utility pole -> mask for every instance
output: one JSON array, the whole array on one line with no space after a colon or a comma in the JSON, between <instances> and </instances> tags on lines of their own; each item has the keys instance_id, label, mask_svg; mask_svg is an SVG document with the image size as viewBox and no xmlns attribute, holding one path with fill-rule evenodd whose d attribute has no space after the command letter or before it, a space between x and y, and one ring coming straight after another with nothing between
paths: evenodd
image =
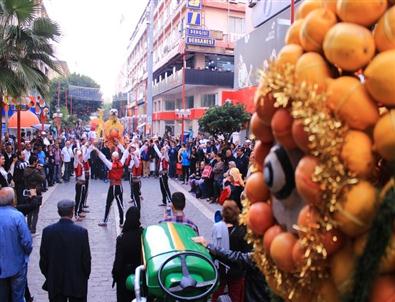
<instances>
[{"instance_id":1,"label":"utility pole","mask_svg":"<svg viewBox=\"0 0 395 302\"><path fill-rule=\"evenodd\" d=\"M148 7L147 34L147 95L146 99L147 109L146 113L147 115L147 123L150 127L150 132L152 132L152 126L153 104L153 30L154 12L156 0L150 0Z\"/></svg>"}]
</instances>

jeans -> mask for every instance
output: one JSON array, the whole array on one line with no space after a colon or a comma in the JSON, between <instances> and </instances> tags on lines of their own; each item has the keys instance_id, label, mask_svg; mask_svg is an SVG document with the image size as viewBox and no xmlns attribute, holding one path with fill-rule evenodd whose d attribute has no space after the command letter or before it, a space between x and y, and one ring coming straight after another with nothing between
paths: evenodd
<instances>
[{"instance_id":1,"label":"jeans","mask_svg":"<svg viewBox=\"0 0 395 302\"><path fill-rule=\"evenodd\" d=\"M183 178L182 176L183 182L186 182L186 184L189 180L189 170L190 166L183 166L185 165L182 166Z\"/></svg>"},{"instance_id":2,"label":"jeans","mask_svg":"<svg viewBox=\"0 0 395 302\"><path fill-rule=\"evenodd\" d=\"M64 162L64 173L63 178L65 181L69 181L70 180L71 172L71 167L72 163L70 162Z\"/></svg>"},{"instance_id":3,"label":"jeans","mask_svg":"<svg viewBox=\"0 0 395 302\"><path fill-rule=\"evenodd\" d=\"M32 233L36 233L36 229L38 218L40 207L41 206L37 206L36 208L27 215L27 222L29 229Z\"/></svg>"},{"instance_id":4,"label":"jeans","mask_svg":"<svg viewBox=\"0 0 395 302\"><path fill-rule=\"evenodd\" d=\"M55 164L54 179L55 181L59 183L61 180L61 165L59 164Z\"/></svg>"},{"instance_id":5,"label":"jeans","mask_svg":"<svg viewBox=\"0 0 395 302\"><path fill-rule=\"evenodd\" d=\"M27 283L27 264L24 264L21 270L17 274L13 276L8 278L0 279L0 302L25 302L24 296Z\"/></svg>"},{"instance_id":6,"label":"jeans","mask_svg":"<svg viewBox=\"0 0 395 302\"><path fill-rule=\"evenodd\" d=\"M176 177L176 160L170 160L169 167L169 177L172 178Z\"/></svg>"}]
</instances>

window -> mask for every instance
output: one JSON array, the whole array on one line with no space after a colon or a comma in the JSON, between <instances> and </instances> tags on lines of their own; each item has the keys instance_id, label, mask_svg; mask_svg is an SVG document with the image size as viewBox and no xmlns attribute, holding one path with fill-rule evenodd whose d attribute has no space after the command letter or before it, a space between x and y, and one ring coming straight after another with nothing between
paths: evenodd
<instances>
[{"instance_id":1,"label":"window","mask_svg":"<svg viewBox=\"0 0 395 302\"><path fill-rule=\"evenodd\" d=\"M165 103L165 111L174 111L175 109L175 104L174 100L166 100Z\"/></svg>"},{"instance_id":2,"label":"window","mask_svg":"<svg viewBox=\"0 0 395 302\"><path fill-rule=\"evenodd\" d=\"M208 95L203 95L201 100L202 106L203 107L212 107L216 106L217 102L217 94L206 94Z\"/></svg>"},{"instance_id":3,"label":"window","mask_svg":"<svg viewBox=\"0 0 395 302\"><path fill-rule=\"evenodd\" d=\"M186 99L186 107L187 109L191 109L194 108L194 96L188 96Z\"/></svg>"},{"instance_id":4,"label":"window","mask_svg":"<svg viewBox=\"0 0 395 302\"><path fill-rule=\"evenodd\" d=\"M245 22L244 18L234 17L230 16L229 19L229 30L228 28L229 33L242 34L246 33L245 32Z\"/></svg>"}]
</instances>

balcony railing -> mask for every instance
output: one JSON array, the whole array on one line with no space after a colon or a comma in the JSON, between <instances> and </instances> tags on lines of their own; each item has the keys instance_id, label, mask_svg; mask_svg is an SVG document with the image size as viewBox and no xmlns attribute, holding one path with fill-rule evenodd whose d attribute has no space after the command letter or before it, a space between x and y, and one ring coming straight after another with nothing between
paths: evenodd
<instances>
[{"instance_id":1,"label":"balcony railing","mask_svg":"<svg viewBox=\"0 0 395 302\"><path fill-rule=\"evenodd\" d=\"M229 88L233 88L233 81L234 73L232 72L213 71L209 70L190 69L186 69L185 80L186 85L212 86L223 87ZM178 87L182 86L182 80L183 74L182 70L177 71L171 75L166 77L160 81L153 85L153 95L155 96L166 92Z\"/></svg>"}]
</instances>

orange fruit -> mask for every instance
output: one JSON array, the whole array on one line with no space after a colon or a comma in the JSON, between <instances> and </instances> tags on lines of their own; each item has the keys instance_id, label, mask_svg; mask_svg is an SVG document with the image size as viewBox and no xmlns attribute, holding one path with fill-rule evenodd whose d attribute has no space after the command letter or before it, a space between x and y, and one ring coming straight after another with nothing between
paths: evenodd
<instances>
[{"instance_id":1,"label":"orange fruit","mask_svg":"<svg viewBox=\"0 0 395 302\"><path fill-rule=\"evenodd\" d=\"M336 13L336 4L337 0L322 0L322 7L326 9L330 10L334 13Z\"/></svg>"},{"instance_id":2,"label":"orange fruit","mask_svg":"<svg viewBox=\"0 0 395 302\"><path fill-rule=\"evenodd\" d=\"M331 11L323 8L319 8L314 10L308 14L309 15L305 18L301 27L299 39L302 46L304 50L309 51L314 51L319 52L322 48L322 44L326 34L330 28L336 24L336 15Z\"/></svg>"},{"instance_id":3,"label":"orange fruit","mask_svg":"<svg viewBox=\"0 0 395 302\"><path fill-rule=\"evenodd\" d=\"M312 178L314 174L315 169L319 163L318 159L313 156L304 156L299 162L296 168L295 173L295 180L296 188L299 194L306 203L313 205L319 205L321 201L321 195L322 191L321 191L319 183L313 182Z\"/></svg>"},{"instance_id":4,"label":"orange fruit","mask_svg":"<svg viewBox=\"0 0 395 302\"><path fill-rule=\"evenodd\" d=\"M250 127L253 134L264 143L269 143L273 141L273 137L272 132L270 127L266 126L262 120L258 117L257 113L253 113L250 123Z\"/></svg>"},{"instance_id":5,"label":"orange fruit","mask_svg":"<svg viewBox=\"0 0 395 302\"><path fill-rule=\"evenodd\" d=\"M271 257L276 264L280 270L287 272L293 272L295 269L295 264L293 260L292 254L293 248L297 241L296 237L292 234L288 232L284 232L277 235L273 240L270 247L270 253Z\"/></svg>"},{"instance_id":6,"label":"orange fruit","mask_svg":"<svg viewBox=\"0 0 395 302\"><path fill-rule=\"evenodd\" d=\"M356 258L353 252L352 246L351 244L344 247L332 256L330 267L331 271L332 279L338 291L342 294L346 292L351 289L352 277L356 263Z\"/></svg>"},{"instance_id":7,"label":"orange fruit","mask_svg":"<svg viewBox=\"0 0 395 302\"><path fill-rule=\"evenodd\" d=\"M278 55L276 60L276 64L280 66L287 64L295 65L297 61L303 53L303 49L300 45L296 44L288 44L283 47L280 51Z\"/></svg>"},{"instance_id":8,"label":"orange fruit","mask_svg":"<svg viewBox=\"0 0 395 302\"><path fill-rule=\"evenodd\" d=\"M378 205L378 200L376 196L376 190L373 185L366 181L363 180L355 185L349 186L348 190L343 195L343 199L337 203L339 207L335 213L334 217L339 226L339 229L347 235L353 238L366 232L370 227L370 225L376 213Z\"/></svg>"},{"instance_id":9,"label":"orange fruit","mask_svg":"<svg viewBox=\"0 0 395 302\"><path fill-rule=\"evenodd\" d=\"M302 55L297 62L295 70L295 74L297 82L300 83L305 82L311 84L317 84L320 90L324 90L326 87L328 79L331 77L331 73L329 67L325 61L322 56L317 53L313 52L309 52Z\"/></svg>"},{"instance_id":10,"label":"orange fruit","mask_svg":"<svg viewBox=\"0 0 395 302\"><path fill-rule=\"evenodd\" d=\"M258 202L253 204L252 204L248 212L247 225L253 232L256 235L263 235L267 229L271 227L274 223L274 220L271 207L265 202Z\"/></svg>"},{"instance_id":11,"label":"orange fruit","mask_svg":"<svg viewBox=\"0 0 395 302\"><path fill-rule=\"evenodd\" d=\"M273 96L270 92L265 95L263 95L262 91L258 88L257 92L256 92L254 101L255 105L256 113L265 126L270 126L272 118L277 109L274 105L275 105L275 100Z\"/></svg>"},{"instance_id":12,"label":"orange fruit","mask_svg":"<svg viewBox=\"0 0 395 302\"><path fill-rule=\"evenodd\" d=\"M292 258L295 265L297 269L302 267L304 265L305 261L305 251L306 251L302 244L301 240L297 240L294 246L293 247L292 254Z\"/></svg>"},{"instance_id":13,"label":"orange fruit","mask_svg":"<svg viewBox=\"0 0 395 302\"><path fill-rule=\"evenodd\" d=\"M288 28L285 38L285 44L295 44L300 45L299 33L300 33L301 26L303 22L303 19L298 19L300 20L295 20L293 24Z\"/></svg>"},{"instance_id":14,"label":"orange fruit","mask_svg":"<svg viewBox=\"0 0 395 302\"><path fill-rule=\"evenodd\" d=\"M313 228L318 228L319 213L318 212L314 207L309 205L305 205L299 213L297 224L298 226L308 228L312 227Z\"/></svg>"},{"instance_id":15,"label":"orange fruit","mask_svg":"<svg viewBox=\"0 0 395 302\"><path fill-rule=\"evenodd\" d=\"M272 146L271 144L264 144L260 141L256 141L253 152L253 159L256 166L259 170L260 171L264 170L263 169L263 166L264 160L269 153Z\"/></svg>"},{"instance_id":16,"label":"orange fruit","mask_svg":"<svg viewBox=\"0 0 395 302\"><path fill-rule=\"evenodd\" d=\"M281 108L274 114L271 124L273 134L277 142L285 148L288 149L293 149L297 147L293 139L292 132L292 127L293 119L290 112L288 110Z\"/></svg>"},{"instance_id":17,"label":"orange fruit","mask_svg":"<svg viewBox=\"0 0 395 302\"><path fill-rule=\"evenodd\" d=\"M337 0L336 12L340 19L345 22L349 22L358 24L364 26L368 26L376 22L380 18L387 8L387 0Z\"/></svg>"},{"instance_id":18,"label":"orange fruit","mask_svg":"<svg viewBox=\"0 0 395 302\"><path fill-rule=\"evenodd\" d=\"M327 92L327 106L334 112L353 129L364 130L374 125L377 121L379 117L378 109L376 103L371 98L359 80L353 77L346 76L340 77L330 82Z\"/></svg>"},{"instance_id":19,"label":"orange fruit","mask_svg":"<svg viewBox=\"0 0 395 302\"><path fill-rule=\"evenodd\" d=\"M301 120L294 120L292 127L292 131L293 139L300 150L301 149L303 152L308 153L309 151L309 136L307 132L306 132L304 128L303 121Z\"/></svg>"},{"instance_id":20,"label":"orange fruit","mask_svg":"<svg viewBox=\"0 0 395 302\"><path fill-rule=\"evenodd\" d=\"M267 229L266 231L263 238L263 243L265 252L269 255L270 255L270 247L273 240L276 236L285 231L278 225L274 225Z\"/></svg>"},{"instance_id":21,"label":"orange fruit","mask_svg":"<svg viewBox=\"0 0 395 302\"><path fill-rule=\"evenodd\" d=\"M302 19L306 17L310 12L318 8L321 8L322 6L321 0L306 0L302 2L298 8L296 14L296 19Z\"/></svg>"},{"instance_id":22,"label":"orange fruit","mask_svg":"<svg viewBox=\"0 0 395 302\"><path fill-rule=\"evenodd\" d=\"M395 49L395 7L392 7L381 17L374 30L373 34L377 49L380 51L384 51L392 49Z\"/></svg>"},{"instance_id":23,"label":"orange fruit","mask_svg":"<svg viewBox=\"0 0 395 302\"><path fill-rule=\"evenodd\" d=\"M366 87L371 96L377 101L385 105L390 106L395 106L395 49L383 52L377 55L368 66L365 70L364 73L366 80Z\"/></svg>"},{"instance_id":24,"label":"orange fruit","mask_svg":"<svg viewBox=\"0 0 395 302\"><path fill-rule=\"evenodd\" d=\"M371 296L370 298L370 302L394 302L395 300L395 276L393 275L386 275L382 276L379 276L374 283Z\"/></svg>"},{"instance_id":25,"label":"orange fruit","mask_svg":"<svg viewBox=\"0 0 395 302\"><path fill-rule=\"evenodd\" d=\"M341 158L349 170L354 173L359 177L364 178L370 176L374 167L374 161L372 149L372 142L369 136L363 132L359 131L355 131L351 130L346 134L344 144L342 148L341 154Z\"/></svg>"},{"instance_id":26,"label":"orange fruit","mask_svg":"<svg viewBox=\"0 0 395 302\"><path fill-rule=\"evenodd\" d=\"M269 189L267 187L264 180L264 176L263 173L258 171L252 174L248 177L247 182L245 187L245 191L248 199L253 203L262 201L266 201L269 199L270 195Z\"/></svg>"},{"instance_id":27,"label":"orange fruit","mask_svg":"<svg viewBox=\"0 0 395 302\"><path fill-rule=\"evenodd\" d=\"M375 53L375 46L372 34L369 30L359 25L350 23L338 23L328 31L323 42L323 48L326 58L333 64L344 70L351 71L355 71L367 65L373 57Z\"/></svg>"},{"instance_id":28,"label":"orange fruit","mask_svg":"<svg viewBox=\"0 0 395 302\"><path fill-rule=\"evenodd\" d=\"M395 147L395 110L393 109L388 112L380 118L376 125L374 129L373 135L374 139L374 145L377 152L385 159L389 161L395 161L395 151L394 153Z\"/></svg>"}]
</instances>

